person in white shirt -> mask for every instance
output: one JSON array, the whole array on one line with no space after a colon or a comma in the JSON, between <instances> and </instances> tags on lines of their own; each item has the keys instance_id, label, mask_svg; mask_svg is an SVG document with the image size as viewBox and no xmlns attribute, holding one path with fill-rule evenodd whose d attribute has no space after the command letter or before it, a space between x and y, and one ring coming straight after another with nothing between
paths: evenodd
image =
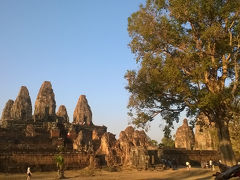
<instances>
[{"instance_id":1,"label":"person in white shirt","mask_svg":"<svg viewBox=\"0 0 240 180\"><path fill-rule=\"evenodd\" d=\"M27 180L30 180L32 175L31 170L30 172L30 167L28 167L27 170Z\"/></svg>"},{"instance_id":2,"label":"person in white shirt","mask_svg":"<svg viewBox=\"0 0 240 180\"><path fill-rule=\"evenodd\" d=\"M209 160L209 168L212 169L212 160Z\"/></svg>"},{"instance_id":3,"label":"person in white shirt","mask_svg":"<svg viewBox=\"0 0 240 180\"><path fill-rule=\"evenodd\" d=\"M191 168L191 166L189 162L186 162L187 169L190 170Z\"/></svg>"},{"instance_id":4,"label":"person in white shirt","mask_svg":"<svg viewBox=\"0 0 240 180\"><path fill-rule=\"evenodd\" d=\"M212 171L216 170L215 169L215 167L212 160L210 160L209 163L209 165Z\"/></svg>"}]
</instances>

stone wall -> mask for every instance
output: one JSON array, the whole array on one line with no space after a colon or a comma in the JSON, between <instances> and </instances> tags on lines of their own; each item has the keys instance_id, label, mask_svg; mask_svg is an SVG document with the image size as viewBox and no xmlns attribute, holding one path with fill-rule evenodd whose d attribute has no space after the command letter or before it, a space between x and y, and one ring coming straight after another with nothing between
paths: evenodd
<instances>
[{"instance_id":1,"label":"stone wall","mask_svg":"<svg viewBox=\"0 0 240 180\"><path fill-rule=\"evenodd\" d=\"M162 159L176 160L178 165L182 165L185 166L185 162L188 161L194 166L200 166L202 162L208 162L210 159L214 161L218 161L220 157L219 153L215 151L211 151L207 150L203 151L197 150L170 149L169 149L146 150L141 147L133 150L135 153L138 152L136 155L131 153L130 162L133 167L144 168L146 160L146 156L148 156L148 165L155 165L161 163ZM16 172L23 173L26 171L27 167L31 167L32 172L37 171L57 171L55 159L56 153L32 153L24 152L19 153L0 153L0 172L11 173ZM90 155L84 152L67 152L63 153L65 165L65 169L78 169L87 167L89 164ZM99 163L102 165L106 164L104 156L102 162Z\"/></svg>"},{"instance_id":2,"label":"stone wall","mask_svg":"<svg viewBox=\"0 0 240 180\"><path fill-rule=\"evenodd\" d=\"M5 153L1 153L0 156L0 172L10 173L15 172L22 172L20 173L26 172L27 167L31 167L32 172L37 171L53 171L57 170L56 165L55 156L57 155L54 153ZM65 169L77 169L87 167L89 164L89 157L90 156L85 153L75 152L68 153L66 151L63 155L64 157Z\"/></svg>"},{"instance_id":3,"label":"stone wall","mask_svg":"<svg viewBox=\"0 0 240 180\"><path fill-rule=\"evenodd\" d=\"M207 150L203 151L197 150L174 149L163 149L147 150L141 147L135 148L137 147L133 148L132 148L130 156L130 163L132 167L143 169L146 169L151 166L155 166L163 163L163 160L170 160L168 161L176 160L178 166L184 166L187 161L191 163L192 166L199 166L203 163L209 162L209 160L217 161L220 159L220 155L218 152L214 151Z\"/></svg>"},{"instance_id":4,"label":"stone wall","mask_svg":"<svg viewBox=\"0 0 240 180\"><path fill-rule=\"evenodd\" d=\"M220 155L217 151L211 150L194 150L176 149L166 149L161 152L163 159L170 159L170 160L174 159L177 161L178 165L183 165L185 166L186 161L188 161L193 165L201 165L202 162L207 162L210 160L217 161L220 159Z\"/></svg>"}]
</instances>

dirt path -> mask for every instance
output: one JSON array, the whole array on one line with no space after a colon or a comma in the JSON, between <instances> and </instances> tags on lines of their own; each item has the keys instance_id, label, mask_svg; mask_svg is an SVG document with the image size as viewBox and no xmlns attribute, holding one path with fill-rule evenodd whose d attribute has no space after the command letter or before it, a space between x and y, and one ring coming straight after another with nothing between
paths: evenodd
<instances>
[{"instance_id":1,"label":"dirt path","mask_svg":"<svg viewBox=\"0 0 240 180\"><path fill-rule=\"evenodd\" d=\"M189 171L186 170L186 168L181 168L177 170L152 171L148 170L148 171L126 170L118 172L112 172L104 171L96 170L98 171L82 170L73 170L65 171L65 173L66 179L73 180L129 180L182 180L180 179L189 180L209 180L214 179L212 176L213 172L208 169L194 168L193 168ZM56 172L33 172L32 180L52 180L56 179ZM27 175L23 174L0 174L0 180L25 180Z\"/></svg>"}]
</instances>

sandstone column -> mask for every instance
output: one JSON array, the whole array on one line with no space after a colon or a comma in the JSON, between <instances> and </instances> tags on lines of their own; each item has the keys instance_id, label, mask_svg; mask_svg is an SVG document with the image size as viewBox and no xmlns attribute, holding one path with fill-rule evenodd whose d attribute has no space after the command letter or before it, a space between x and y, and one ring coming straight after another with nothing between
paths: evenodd
<instances>
[{"instance_id":1,"label":"sandstone column","mask_svg":"<svg viewBox=\"0 0 240 180\"><path fill-rule=\"evenodd\" d=\"M78 102L74 111L73 118L73 122L74 124L87 125L92 125L92 112L85 95L81 95L78 100Z\"/></svg>"},{"instance_id":2,"label":"sandstone column","mask_svg":"<svg viewBox=\"0 0 240 180\"><path fill-rule=\"evenodd\" d=\"M55 96L53 91L51 83L48 81L44 81L41 87L37 96L36 103L35 101L35 106L34 115L37 120L42 119L48 119L48 117L55 116L55 112L56 106Z\"/></svg>"},{"instance_id":3,"label":"sandstone column","mask_svg":"<svg viewBox=\"0 0 240 180\"><path fill-rule=\"evenodd\" d=\"M196 123L195 130L195 149L198 150L216 150L218 149L219 141L217 130L214 124L209 121L208 117L201 113L198 118Z\"/></svg>"},{"instance_id":4,"label":"sandstone column","mask_svg":"<svg viewBox=\"0 0 240 180\"><path fill-rule=\"evenodd\" d=\"M11 116L11 109L14 103L14 101L10 99L9 99L5 105L5 106L2 113L1 120L7 120L12 119Z\"/></svg>"},{"instance_id":5,"label":"sandstone column","mask_svg":"<svg viewBox=\"0 0 240 180\"><path fill-rule=\"evenodd\" d=\"M12 106L11 111L11 118L15 119L28 120L32 118L32 105L31 101L27 87L23 86L22 86L17 97Z\"/></svg>"},{"instance_id":6,"label":"sandstone column","mask_svg":"<svg viewBox=\"0 0 240 180\"><path fill-rule=\"evenodd\" d=\"M58 110L56 114L57 116L62 118L63 119L63 123L68 123L69 121L69 119L66 107L64 105L60 105Z\"/></svg>"},{"instance_id":7,"label":"sandstone column","mask_svg":"<svg viewBox=\"0 0 240 180\"><path fill-rule=\"evenodd\" d=\"M194 145L194 136L193 132L189 126L188 125L187 119L184 119L183 124L183 125L178 128L176 132L175 145L176 148L185 148L185 149L189 150L193 149Z\"/></svg>"}]
</instances>

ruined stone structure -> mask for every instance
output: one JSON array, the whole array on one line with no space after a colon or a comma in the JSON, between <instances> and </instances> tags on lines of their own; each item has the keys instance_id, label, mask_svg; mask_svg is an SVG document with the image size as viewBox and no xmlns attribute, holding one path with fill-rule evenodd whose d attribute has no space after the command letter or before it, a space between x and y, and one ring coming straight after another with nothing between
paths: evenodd
<instances>
[{"instance_id":1,"label":"ruined stone structure","mask_svg":"<svg viewBox=\"0 0 240 180\"><path fill-rule=\"evenodd\" d=\"M58 117L59 118L61 118L63 124L64 123L69 123L69 118L66 107L64 105L60 105L58 110L56 114Z\"/></svg>"},{"instance_id":2,"label":"ruined stone structure","mask_svg":"<svg viewBox=\"0 0 240 180\"><path fill-rule=\"evenodd\" d=\"M187 119L184 119L183 121L183 125L178 128L176 132L175 145L176 148L181 148L189 150L192 150L194 147L194 135L192 130L188 125Z\"/></svg>"},{"instance_id":3,"label":"ruined stone structure","mask_svg":"<svg viewBox=\"0 0 240 180\"><path fill-rule=\"evenodd\" d=\"M21 120L28 120L32 118L32 105L28 90L25 86L22 86L16 99L13 104L11 108L11 117L12 119Z\"/></svg>"},{"instance_id":4,"label":"ruined stone structure","mask_svg":"<svg viewBox=\"0 0 240 180\"><path fill-rule=\"evenodd\" d=\"M40 89L35 104L34 114L32 117L32 106L28 91L26 87L22 86L18 95L15 101L9 100L6 105L2 113L0 127L0 166L2 171L8 170L16 166L15 162L19 162L22 166L26 162L34 168L38 168L39 165L37 161L33 163L33 161L24 159L33 154L52 153L53 155L59 152L59 147L63 147L64 151L72 154L76 153L85 154L83 159L80 155L75 161L81 162L79 166L87 166L90 155L94 154L101 145L101 137L107 132L107 128L104 126L95 126L92 122L92 114L85 95L80 96L74 115L75 119L75 123L70 123L66 107L62 104L55 114L56 105L55 96L50 82L45 80ZM24 155L21 164L19 158L16 159L16 152L20 155ZM49 161L53 168L52 159L47 161ZM3 164L8 164L8 168ZM72 167L72 163L67 166Z\"/></svg>"},{"instance_id":5,"label":"ruined stone structure","mask_svg":"<svg viewBox=\"0 0 240 180\"><path fill-rule=\"evenodd\" d=\"M130 165L133 163L131 162L130 161L131 157L130 159L131 150L134 148L140 147L145 149L146 150L152 147L147 138L147 136L144 131L142 131L134 130L133 127L130 126L126 128L125 131L121 131L119 136L119 140L118 141L121 148L123 152L122 158L124 164Z\"/></svg>"},{"instance_id":6,"label":"ruined stone structure","mask_svg":"<svg viewBox=\"0 0 240 180\"><path fill-rule=\"evenodd\" d=\"M144 131L135 130L133 127L129 126L125 130L120 132L119 139L116 139L115 135L107 131L107 127L94 125L92 121L92 112L85 95L80 96L73 115L73 123L70 123L66 107L62 104L55 114L56 107L55 96L50 82L45 81L40 88L35 104L34 114L32 117L32 111L31 100L27 88L23 86L20 91L15 101L10 100L7 102L2 114L0 126L0 172L24 172L29 165L32 170L56 170L56 163L53 158L61 152L64 158L66 168L83 168L87 166L94 168L104 166L127 166L139 168L145 168L160 162L160 159L164 156L160 156L156 147L151 146L148 138ZM177 140L177 147L184 147L191 150L193 138L192 132L185 119L183 125L176 134L180 134L182 139ZM185 137L190 137L191 141L184 141ZM186 158L190 153L186 153Z\"/></svg>"},{"instance_id":7,"label":"ruined stone structure","mask_svg":"<svg viewBox=\"0 0 240 180\"><path fill-rule=\"evenodd\" d=\"M14 101L10 99L11 100L8 100L3 110L1 118L2 121L6 119L11 119L11 109L14 103Z\"/></svg>"},{"instance_id":8,"label":"ruined stone structure","mask_svg":"<svg viewBox=\"0 0 240 180\"><path fill-rule=\"evenodd\" d=\"M214 124L210 122L208 118L202 114L200 114L197 119L197 121L195 127L195 134L193 134L193 132L188 125L186 118L185 120L184 118L183 125L178 128L175 137L176 135L175 142L175 148L178 148L190 150L194 149L197 150L218 150L218 146L219 142L217 134L217 130L214 125Z\"/></svg>"},{"instance_id":9,"label":"ruined stone structure","mask_svg":"<svg viewBox=\"0 0 240 180\"><path fill-rule=\"evenodd\" d=\"M149 149L153 148L150 144L148 140L147 136L144 131L142 131L134 130L134 128L130 126L125 129L125 130L120 132L119 138L118 141L112 133L104 133L102 137L101 138L101 143L99 148L96 153L98 155L104 155L105 157L106 164L109 166L123 165L124 166L135 166L136 168L136 163L134 160L133 155L133 150L134 148L137 152L137 149L142 149L146 153Z\"/></svg>"},{"instance_id":10,"label":"ruined stone structure","mask_svg":"<svg viewBox=\"0 0 240 180\"><path fill-rule=\"evenodd\" d=\"M35 107L34 114L35 120L48 120L49 118L53 118L54 120L55 115L56 105L55 96L52 87L51 83L49 81L45 81L42 85L37 96L36 102L35 103Z\"/></svg>"},{"instance_id":11,"label":"ruined stone structure","mask_svg":"<svg viewBox=\"0 0 240 180\"><path fill-rule=\"evenodd\" d=\"M219 140L217 134L217 130L214 125L214 124L209 121L208 117L207 117L202 114L198 117L195 128L195 144L194 148L197 150L217 150L218 148Z\"/></svg>"},{"instance_id":12,"label":"ruined stone structure","mask_svg":"<svg viewBox=\"0 0 240 180\"><path fill-rule=\"evenodd\" d=\"M121 163L120 159L121 153L120 155L119 149L116 148L116 139L114 134L107 132L102 135L100 145L96 153L98 155L106 156L105 157L106 165L108 166L112 166L117 165Z\"/></svg>"},{"instance_id":13,"label":"ruined stone structure","mask_svg":"<svg viewBox=\"0 0 240 180\"><path fill-rule=\"evenodd\" d=\"M15 101L10 100L7 102L1 117L0 136L0 167L5 167L1 170L7 171L12 168L16 170L16 162L21 164L17 166L24 166L24 164L33 168L38 169L39 165L37 161L32 161L28 158L34 154L44 154L42 153L54 154L58 153L60 147L62 147L64 151L74 155L74 153L85 154L84 159L79 159L74 161L78 161L85 166L88 165L95 166L104 165L111 166L122 165L126 166L134 164L131 157L132 148L142 148L145 152L149 145L147 136L144 131L133 130L133 127L128 127L120 133L120 137L117 141L114 134L107 132L107 127L94 125L92 121L92 112L85 95L80 96L73 115L73 123L70 123L66 107L63 105L59 106L57 113L55 113L56 105L55 96L50 82L45 80L40 89L35 104L34 113L32 117L32 108L29 93L26 87L21 87L20 91ZM45 161L51 168L54 162L49 159ZM22 156L22 163L19 158ZM80 155L76 157L83 158ZM8 167L7 167L3 164L8 164ZM72 167L71 163L68 167ZM19 157L15 154L17 152Z\"/></svg>"},{"instance_id":14,"label":"ruined stone structure","mask_svg":"<svg viewBox=\"0 0 240 180\"><path fill-rule=\"evenodd\" d=\"M73 118L73 123L75 124L84 125L88 125L88 126L92 125L92 114L90 106L89 107L88 102L85 95L81 95L78 100L76 107L74 111Z\"/></svg>"}]
</instances>

